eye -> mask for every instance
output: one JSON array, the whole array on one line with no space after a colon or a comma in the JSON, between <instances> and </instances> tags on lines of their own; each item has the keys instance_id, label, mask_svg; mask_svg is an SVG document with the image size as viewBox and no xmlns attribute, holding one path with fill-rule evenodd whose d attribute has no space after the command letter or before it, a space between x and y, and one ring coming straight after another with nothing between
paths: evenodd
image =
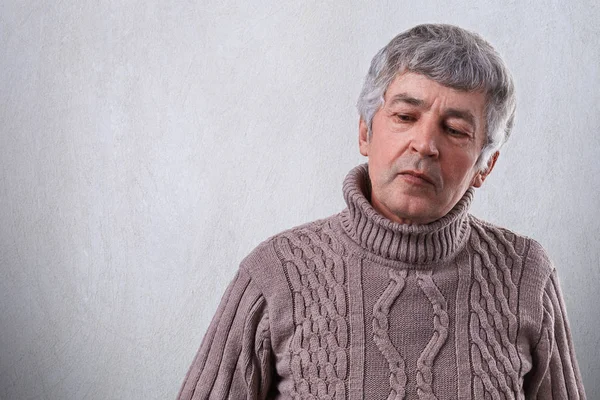
<instances>
[{"instance_id":1,"label":"eye","mask_svg":"<svg viewBox=\"0 0 600 400\"><path fill-rule=\"evenodd\" d=\"M450 135L455 136L463 137L467 137L471 136L469 134L464 132L447 126L446 129L446 130Z\"/></svg>"},{"instance_id":2,"label":"eye","mask_svg":"<svg viewBox=\"0 0 600 400\"><path fill-rule=\"evenodd\" d=\"M400 122L404 123L408 122L412 122L416 120L413 116L406 114L395 114L395 119Z\"/></svg>"}]
</instances>

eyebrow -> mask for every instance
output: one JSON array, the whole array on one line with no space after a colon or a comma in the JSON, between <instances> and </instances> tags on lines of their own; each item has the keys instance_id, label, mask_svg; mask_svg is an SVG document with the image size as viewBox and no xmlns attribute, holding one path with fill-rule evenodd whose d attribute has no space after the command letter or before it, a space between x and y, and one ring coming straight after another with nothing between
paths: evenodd
<instances>
[{"instance_id":1,"label":"eyebrow","mask_svg":"<svg viewBox=\"0 0 600 400\"><path fill-rule=\"evenodd\" d=\"M390 106L392 106L400 102L409 104L415 106L419 106L421 107L425 105L425 104L424 100L416 98L406 93L398 93L391 98L390 102Z\"/></svg>"},{"instance_id":2,"label":"eyebrow","mask_svg":"<svg viewBox=\"0 0 600 400\"><path fill-rule=\"evenodd\" d=\"M445 110L444 116L449 117L453 117L461 119L470 124L475 130L477 129L477 125L476 120L474 116L471 112L467 110L457 109L452 108Z\"/></svg>"},{"instance_id":3,"label":"eyebrow","mask_svg":"<svg viewBox=\"0 0 600 400\"><path fill-rule=\"evenodd\" d=\"M461 119L470 124L473 128L477 129L476 119L471 111L462 109L451 108L444 111L444 115L447 117L452 117ZM398 93L391 98L389 104L391 107L399 103L405 103L413 106L420 107L425 107L425 101L421 99L412 96L406 93Z\"/></svg>"}]
</instances>

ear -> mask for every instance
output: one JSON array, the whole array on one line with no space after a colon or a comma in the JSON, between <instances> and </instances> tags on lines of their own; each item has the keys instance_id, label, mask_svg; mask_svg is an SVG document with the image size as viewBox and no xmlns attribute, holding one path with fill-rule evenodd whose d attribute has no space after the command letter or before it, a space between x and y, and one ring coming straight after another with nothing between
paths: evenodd
<instances>
[{"instance_id":1,"label":"ear","mask_svg":"<svg viewBox=\"0 0 600 400\"><path fill-rule=\"evenodd\" d=\"M496 151L492 156L488 162L486 169L483 171L478 171L473 178L472 183L471 181L471 186L477 188L481 187L483 183L494 167L500 152Z\"/></svg>"},{"instance_id":2,"label":"ear","mask_svg":"<svg viewBox=\"0 0 600 400\"><path fill-rule=\"evenodd\" d=\"M366 156L368 156L369 146L368 127L366 123L363 119L362 116L359 121L359 148L361 155Z\"/></svg>"}]
</instances>

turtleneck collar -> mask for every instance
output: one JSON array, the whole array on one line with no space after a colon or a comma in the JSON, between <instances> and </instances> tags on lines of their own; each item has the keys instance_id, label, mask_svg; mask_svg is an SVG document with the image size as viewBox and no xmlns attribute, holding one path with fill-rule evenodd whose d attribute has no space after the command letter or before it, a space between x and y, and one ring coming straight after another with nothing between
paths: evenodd
<instances>
[{"instance_id":1,"label":"turtleneck collar","mask_svg":"<svg viewBox=\"0 0 600 400\"><path fill-rule=\"evenodd\" d=\"M445 261L455 255L462 247L469 235L468 210L473 198L474 189L470 187L450 212L440 219L425 225L405 225L394 222L379 214L371 205L369 201L370 184L367 163L353 168L344 180L343 191L348 208L341 214L341 222L344 229L349 236L366 251L387 259L399 261L417 266L432 263Z\"/></svg>"}]
</instances>

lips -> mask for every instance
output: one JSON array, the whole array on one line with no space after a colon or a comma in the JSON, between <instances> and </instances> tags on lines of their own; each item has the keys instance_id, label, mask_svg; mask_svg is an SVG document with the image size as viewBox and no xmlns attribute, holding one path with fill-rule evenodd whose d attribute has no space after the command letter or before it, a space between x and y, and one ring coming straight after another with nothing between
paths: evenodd
<instances>
[{"instance_id":1,"label":"lips","mask_svg":"<svg viewBox=\"0 0 600 400\"><path fill-rule=\"evenodd\" d=\"M430 184L434 186L435 186L434 179L429 176L426 174L418 171L411 170L407 171L404 171L399 174L402 175L409 177L413 177L417 179L412 179L410 180L416 183L421 182Z\"/></svg>"}]
</instances>

